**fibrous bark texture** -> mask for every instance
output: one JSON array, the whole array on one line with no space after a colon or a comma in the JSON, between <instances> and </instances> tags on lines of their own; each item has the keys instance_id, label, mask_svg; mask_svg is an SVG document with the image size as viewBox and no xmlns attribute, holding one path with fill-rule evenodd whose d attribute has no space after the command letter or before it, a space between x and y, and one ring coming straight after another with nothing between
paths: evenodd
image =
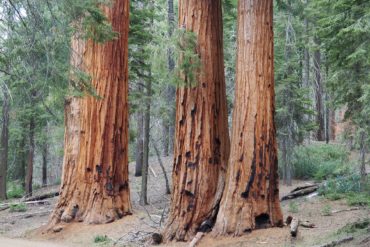
<instances>
[{"instance_id":1,"label":"fibrous bark texture","mask_svg":"<svg viewBox=\"0 0 370 247\"><path fill-rule=\"evenodd\" d=\"M227 162L229 151L229 141L227 121L227 113L223 53L221 0L181 0L179 4L179 26L196 34L197 38L197 52L200 58L201 64L197 79L198 84L194 87L184 87L177 90L176 134L174 166L173 171L173 190L170 216L164 231L164 237L165 241L175 240L180 241L188 241L198 232L202 223L213 220L219 203L224 185L224 181L227 168Z\"/></svg>"},{"instance_id":2,"label":"fibrous bark texture","mask_svg":"<svg viewBox=\"0 0 370 247\"><path fill-rule=\"evenodd\" d=\"M274 117L274 70L273 65L274 61L273 44L273 0L240 0L238 10L238 42L236 92L231 141L231 150L227 181L214 231L218 235L231 235L238 236L257 228L283 225L283 218L279 201L278 176L278 166L276 136Z\"/></svg>"},{"instance_id":3,"label":"fibrous bark texture","mask_svg":"<svg viewBox=\"0 0 370 247\"><path fill-rule=\"evenodd\" d=\"M130 197L128 179L128 52L129 0L115 0L110 7L102 7L104 12L112 24L113 29L119 34L117 38L104 44L99 44L90 40L85 42L77 38L72 41L73 52L71 61L74 66L80 68L91 76L92 84L100 98L89 96L82 98L72 98L66 101L65 123L66 127L65 140L65 152L61 194L60 198L52 217L51 226L61 220L67 222L74 220L97 224L111 222L131 213Z\"/></svg>"}]
</instances>

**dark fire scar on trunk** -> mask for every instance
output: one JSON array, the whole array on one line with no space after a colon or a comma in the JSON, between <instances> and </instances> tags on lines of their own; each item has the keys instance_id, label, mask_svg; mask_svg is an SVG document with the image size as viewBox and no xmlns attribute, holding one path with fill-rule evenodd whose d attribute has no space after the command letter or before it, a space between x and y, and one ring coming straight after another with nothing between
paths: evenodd
<instances>
[{"instance_id":1,"label":"dark fire scar on trunk","mask_svg":"<svg viewBox=\"0 0 370 247\"><path fill-rule=\"evenodd\" d=\"M256 141L256 137L254 137L254 150L252 164L251 169L251 173L250 178L246 187L246 190L241 195L242 198L247 199L249 197L249 193L254 181L256 173Z\"/></svg>"}]
</instances>

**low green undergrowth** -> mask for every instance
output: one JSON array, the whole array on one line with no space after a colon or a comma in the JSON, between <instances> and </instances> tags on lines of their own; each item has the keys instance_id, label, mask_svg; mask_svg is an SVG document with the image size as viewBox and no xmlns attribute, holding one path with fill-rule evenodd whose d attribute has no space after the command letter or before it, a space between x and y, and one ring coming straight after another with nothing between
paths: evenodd
<instances>
[{"instance_id":1,"label":"low green undergrowth","mask_svg":"<svg viewBox=\"0 0 370 247\"><path fill-rule=\"evenodd\" d=\"M98 235L94 237L94 243L99 244L108 243L112 240L105 235L104 236L102 235Z\"/></svg>"},{"instance_id":2,"label":"low green undergrowth","mask_svg":"<svg viewBox=\"0 0 370 247\"><path fill-rule=\"evenodd\" d=\"M25 192L20 182L18 181L14 181L12 182L8 182L7 187L8 187L7 194L8 199L22 198L24 196Z\"/></svg>"},{"instance_id":3,"label":"low green undergrowth","mask_svg":"<svg viewBox=\"0 0 370 247\"><path fill-rule=\"evenodd\" d=\"M367 182L365 188L361 188L361 182L360 175L352 174L353 175L344 176L329 180L321 186L319 190L319 194L324 196L330 200L335 200L346 199L348 204L351 206L370 206L370 193L368 189L369 185L369 179Z\"/></svg>"},{"instance_id":4,"label":"low green undergrowth","mask_svg":"<svg viewBox=\"0 0 370 247\"><path fill-rule=\"evenodd\" d=\"M22 203L18 203L20 204L11 204L10 207L9 211L12 212L25 212L27 211L27 207L26 204Z\"/></svg>"},{"instance_id":5,"label":"low green undergrowth","mask_svg":"<svg viewBox=\"0 0 370 247\"><path fill-rule=\"evenodd\" d=\"M314 145L309 145L297 147L294 152L292 163L294 177L300 179L314 179L317 181L321 181L326 179L333 178L350 173L351 169L349 163L349 153L347 149L341 145L329 144L312 144Z\"/></svg>"},{"instance_id":6,"label":"low green undergrowth","mask_svg":"<svg viewBox=\"0 0 370 247\"><path fill-rule=\"evenodd\" d=\"M370 219L368 218L357 222L348 224L342 228L338 230L337 234L347 234L356 233L356 232L365 230L370 229Z\"/></svg>"}]
</instances>

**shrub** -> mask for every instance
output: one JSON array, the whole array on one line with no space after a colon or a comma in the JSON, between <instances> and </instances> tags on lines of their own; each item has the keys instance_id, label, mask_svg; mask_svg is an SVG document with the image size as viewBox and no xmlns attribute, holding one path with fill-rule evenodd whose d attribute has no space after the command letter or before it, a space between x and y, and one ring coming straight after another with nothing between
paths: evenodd
<instances>
[{"instance_id":1,"label":"shrub","mask_svg":"<svg viewBox=\"0 0 370 247\"><path fill-rule=\"evenodd\" d=\"M304 179L314 179L320 181L325 179L343 175L350 173L350 166L348 165L349 157L349 153L344 147L340 145L328 144L312 144L314 145L301 146L296 148L293 155L292 164L294 176L295 178Z\"/></svg>"},{"instance_id":2,"label":"shrub","mask_svg":"<svg viewBox=\"0 0 370 247\"><path fill-rule=\"evenodd\" d=\"M22 203L18 203L20 204L11 204L10 207L9 211L12 212L25 212L27 211L27 207L26 204Z\"/></svg>"},{"instance_id":3,"label":"shrub","mask_svg":"<svg viewBox=\"0 0 370 247\"><path fill-rule=\"evenodd\" d=\"M322 210L322 212L321 212L323 216L331 216L332 214L332 209L330 205L325 205Z\"/></svg>"},{"instance_id":4,"label":"shrub","mask_svg":"<svg viewBox=\"0 0 370 247\"><path fill-rule=\"evenodd\" d=\"M25 192L21 184L16 182L9 182L8 185L7 197L10 199L18 198L22 198L24 196Z\"/></svg>"},{"instance_id":5,"label":"shrub","mask_svg":"<svg viewBox=\"0 0 370 247\"><path fill-rule=\"evenodd\" d=\"M369 179L367 183L365 190L361 189L360 175L354 174L344 177L340 177L333 179L328 180L325 184L321 186L319 190L319 194L324 196L330 200L336 200L345 198L350 206L355 206L353 205L362 206L370 206L370 196L366 189L369 185Z\"/></svg>"},{"instance_id":6,"label":"shrub","mask_svg":"<svg viewBox=\"0 0 370 247\"><path fill-rule=\"evenodd\" d=\"M94 243L106 243L110 241L110 240L106 235L102 236L103 235L97 235L99 236L95 236L94 241Z\"/></svg>"},{"instance_id":7,"label":"shrub","mask_svg":"<svg viewBox=\"0 0 370 247\"><path fill-rule=\"evenodd\" d=\"M348 224L339 230L338 231L337 233L340 234L345 233L349 234L350 233L355 233L357 231L367 229L370 225L370 219L364 219L364 220L357 222L349 224Z\"/></svg>"}]
</instances>

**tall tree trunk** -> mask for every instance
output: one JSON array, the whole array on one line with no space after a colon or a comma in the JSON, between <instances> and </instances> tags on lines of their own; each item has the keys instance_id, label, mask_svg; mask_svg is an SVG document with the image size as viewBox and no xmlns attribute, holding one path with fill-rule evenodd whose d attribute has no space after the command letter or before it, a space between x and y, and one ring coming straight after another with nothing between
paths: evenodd
<instances>
[{"instance_id":1,"label":"tall tree trunk","mask_svg":"<svg viewBox=\"0 0 370 247\"><path fill-rule=\"evenodd\" d=\"M136 158L135 173L135 177L141 177L142 175L142 170L143 162L144 156L143 158L144 140L144 118L143 114L141 110L140 110L136 113L137 123L137 130L136 151ZM142 86L139 86L139 92L141 96L143 93Z\"/></svg>"},{"instance_id":2,"label":"tall tree trunk","mask_svg":"<svg viewBox=\"0 0 370 247\"><path fill-rule=\"evenodd\" d=\"M212 222L216 214L224 186L229 152L229 144L226 96L223 56L222 5L220 0L179 0L179 26L196 34L198 45L197 49L201 62L200 71L197 76L198 85L194 87L183 87L177 89L176 137L173 173L173 190L170 215L164 231L164 237L165 241L175 240L179 241L188 240L194 236L203 222L208 221Z\"/></svg>"},{"instance_id":3,"label":"tall tree trunk","mask_svg":"<svg viewBox=\"0 0 370 247\"><path fill-rule=\"evenodd\" d=\"M310 48L306 47L304 49L304 57L303 64L304 62L303 69L303 83L304 87L308 88L310 84L310 58L309 49ZM306 44L307 47L309 43L309 41L308 34L309 36L308 29L309 27L308 20L306 17L304 20L304 32L307 37L305 40Z\"/></svg>"},{"instance_id":4,"label":"tall tree trunk","mask_svg":"<svg viewBox=\"0 0 370 247\"><path fill-rule=\"evenodd\" d=\"M92 77L92 85L101 99L91 96L87 96L81 99L72 98L67 101L65 111L66 130L65 137L65 151L61 195L54 212L49 227L61 221L68 222L75 220L95 224L111 222L131 213L130 194L128 180L128 38L129 16L129 0L115 0L110 7L102 7L113 28L118 34L117 38L104 44L98 44L91 40L84 42L75 37L72 42L73 54L71 60L72 65L81 68Z\"/></svg>"},{"instance_id":5,"label":"tall tree trunk","mask_svg":"<svg viewBox=\"0 0 370 247\"><path fill-rule=\"evenodd\" d=\"M42 151L42 186L45 187L46 187L48 182L47 179L47 171L48 171L47 167L48 161L47 163L48 157L48 144L46 139L43 144Z\"/></svg>"},{"instance_id":6,"label":"tall tree trunk","mask_svg":"<svg viewBox=\"0 0 370 247\"><path fill-rule=\"evenodd\" d=\"M27 163L26 176L25 181L26 187L25 189L27 197L32 195L33 172L34 163L34 153L35 145L34 141L35 127L35 121L34 116L31 116L31 117L29 125L29 146Z\"/></svg>"},{"instance_id":7,"label":"tall tree trunk","mask_svg":"<svg viewBox=\"0 0 370 247\"><path fill-rule=\"evenodd\" d=\"M1 139L0 168L0 200L6 200L7 198L7 190L6 183L7 179L8 159L8 155L9 133L9 113L10 105L8 92L6 92L6 89L2 89L5 90L2 95L4 95L3 99L2 114L2 126Z\"/></svg>"},{"instance_id":8,"label":"tall tree trunk","mask_svg":"<svg viewBox=\"0 0 370 247\"><path fill-rule=\"evenodd\" d=\"M277 154L276 133L274 118L275 108L274 85L273 7L273 0L240 0L238 8L238 46L236 82L236 93L233 117L233 126L231 140L231 152L230 156L227 182L221 203L219 212L214 230L215 234L222 235L230 234L237 236L249 232L253 229L283 225L283 218L279 200L278 158Z\"/></svg>"},{"instance_id":9,"label":"tall tree trunk","mask_svg":"<svg viewBox=\"0 0 370 247\"><path fill-rule=\"evenodd\" d=\"M331 109L330 110L330 128L329 126L330 132L330 139L333 141L337 140L336 139L336 112L334 108L333 108Z\"/></svg>"},{"instance_id":10,"label":"tall tree trunk","mask_svg":"<svg viewBox=\"0 0 370 247\"><path fill-rule=\"evenodd\" d=\"M16 165L14 178L20 181L23 189L24 188L25 190L25 171L27 164L27 154L26 149L27 135L24 127L22 127L22 136L19 142L18 150L20 150L17 153L17 160Z\"/></svg>"},{"instance_id":11,"label":"tall tree trunk","mask_svg":"<svg viewBox=\"0 0 370 247\"><path fill-rule=\"evenodd\" d=\"M330 110L328 102L329 102L329 97L327 93L325 93L325 140L328 145L330 141Z\"/></svg>"},{"instance_id":12,"label":"tall tree trunk","mask_svg":"<svg viewBox=\"0 0 370 247\"><path fill-rule=\"evenodd\" d=\"M163 164L160 154L160 153L153 139L151 139L152 143L154 149L159 163L163 173L164 179L165 177L166 194L171 194L170 186L169 181L165 167Z\"/></svg>"},{"instance_id":13,"label":"tall tree trunk","mask_svg":"<svg viewBox=\"0 0 370 247\"><path fill-rule=\"evenodd\" d=\"M146 83L146 91L147 91L145 103L146 106L144 118L144 153L143 157L142 176L141 192L140 201L140 205L146 205L148 204L147 193L148 177L149 161L149 156L150 148L149 150L150 134L150 118L151 104L152 84L150 79L148 79Z\"/></svg>"},{"instance_id":14,"label":"tall tree trunk","mask_svg":"<svg viewBox=\"0 0 370 247\"><path fill-rule=\"evenodd\" d=\"M174 123L173 119L175 118L175 108L172 106L175 101L175 97L176 91L173 85L169 84L166 89L166 97L168 104L168 112L165 114L167 115L164 119L162 124L163 138L163 154L167 157L173 149L173 137ZM167 11L168 33L168 37L171 38L173 34L175 26L174 13L174 4L173 0L167 0L167 7L168 7ZM172 73L175 67L175 62L173 56L173 51L170 47L167 52L168 67L169 73Z\"/></svg>"},{"instance_id":15,"label":"tall tree trunk","mask_svg":"<svg viewBox=\"0 0 370 247\"><path fill-rule=\"evenodd\" d=\"M325 132L324 115L323 110L324 112L323 101L323 88L322 81L321 60L320 43L319 39L315 37L314 41L315 41L316 46L317 46L314 52L314 60L315 80L315 84L314 82L315 87L316 109L316 123L318 128L316 133L316 137L317 141L324 141L325 139Z\"/></svg>"}]
</instances>

